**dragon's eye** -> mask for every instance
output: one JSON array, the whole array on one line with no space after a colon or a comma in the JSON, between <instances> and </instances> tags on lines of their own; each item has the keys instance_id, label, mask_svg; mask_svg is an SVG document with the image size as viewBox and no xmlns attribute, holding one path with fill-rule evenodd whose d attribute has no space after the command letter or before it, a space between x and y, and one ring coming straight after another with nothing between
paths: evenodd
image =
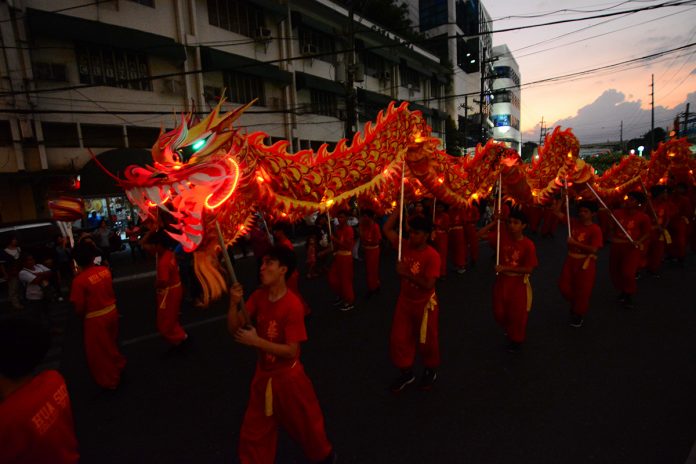
<instances>
[{"instance_id":1,"label":"dragon's eye","mask_svg":"<svg viewBox=\"0 0 696 464\"><path fill-rule=\"evenodd\" d=\"M204 137L203 137L188 145L181 147L176 150L180 157L180 162L186 162L196 153L206 146L214 134L211 133Z\"/></svg>"}]
</instances>

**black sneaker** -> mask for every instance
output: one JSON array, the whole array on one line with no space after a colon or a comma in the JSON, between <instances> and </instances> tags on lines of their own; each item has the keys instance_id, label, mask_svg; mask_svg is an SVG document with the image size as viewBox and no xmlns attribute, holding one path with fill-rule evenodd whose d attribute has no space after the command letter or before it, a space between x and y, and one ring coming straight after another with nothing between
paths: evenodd
<instances>
[{"instance_id":1,"label":"black sneaker","mask_svg":"<svg viewBox=\"0 0 696 464\"><path fill-rule=\"evenodd\" d=\"M583 323L584 320L582 316L577 314L572 314L570 320L569 324L571 327L578 328L582 327Z\"/></svg>"},{"instance_id":2,"label":"black sneaker","mask_svg":"<svg viewBox=\"0 0 696 464\"><path fill-rule=\"evenodd\" d=\"M506 351L510 353L519 353L521 350L521 343L515 342L510 340L506 347Z\"/></svg>"},{"instance_id":3,"label":"black sneaker","mask_svg":"<svg viewBox=\"0 0 696 464\"><path fill-rule=\"evenodd\" d=\"M353 309L354 309L354 304L346 303L343 304L343 305L338 308L341 311L349 311Z\"/></svg>"},{"instance_id":4,"label":"black sneaker","mask_svg":"<svg viewBox=\"0 0 696 464\"><path fill-rule=\"evenodd\" d=\"M337 299L332 302L332 305L337 307L345 304L343 300L339 297L340 298L335 298Z\"/></svg>"},{"instance_id":5,"label":"black sneaker","mask_svg":"<svg viewBox=\"0 0 696 464\"><path fill-rule=\"evenodd\" d=\"M425 391L429 391L432 387L437 378L437 372L433 369L426 368L420 380L419 385L419 389Z\"/></svg>"},{"instance_id":6,"label":"black sneaker","mask_svg":"<svg viewBox=\"0 0 696 464\"><path fill-rule=\"evenodd\" d=\"M391 384L390 389L393 393L397 393L401 392L404 388L415 381L415 376L412 371L408 370L410 371L402 372L400 376Z\"/></svg>"}]
</instances>

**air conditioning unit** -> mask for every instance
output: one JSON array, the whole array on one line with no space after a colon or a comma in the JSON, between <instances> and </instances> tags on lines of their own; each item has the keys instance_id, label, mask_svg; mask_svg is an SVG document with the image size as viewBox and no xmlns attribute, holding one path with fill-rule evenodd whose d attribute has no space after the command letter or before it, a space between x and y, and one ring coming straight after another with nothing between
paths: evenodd
<instances>
[{"instance_id":1,"label":"air conditioning unit","mask_svg":"<svg viewBox=\"0 0 696 464\"><path fill-rule=\"evenodd\" d=\"M384 71L378 75L380 80L389 81L391 80L391 72L387 71Z\"/></svg>"},{"instance_id":2,"label":"air conditioning unit","mask_svg":"<svg viewBox=\"0 0 696 464\"><path fill-rule=\"evenodd\" d=\"M312 55L317 53L318 52L317 48L314 44L308 43L307 43L303 45L302 50L302 54L305 55Z\"/></svg>"},{"instance_id":3,"label":"air conditioning unit","mask_svg":"<svg viewBox=\"0 0 696 464\"><path fill-rule=\"evenodd\" d=\"M269 42L271 39L272 31L269 29L265 27L258 27L255 33L255 40L258 42Z\"/></svg>"}]
</instances>

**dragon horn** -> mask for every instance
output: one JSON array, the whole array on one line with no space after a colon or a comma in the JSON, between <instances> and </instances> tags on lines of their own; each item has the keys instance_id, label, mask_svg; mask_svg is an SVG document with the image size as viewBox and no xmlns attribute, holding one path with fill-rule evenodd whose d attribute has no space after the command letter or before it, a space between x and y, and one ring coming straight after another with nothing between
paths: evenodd
<instances>
[{"instance_id":1,"label":"dragon horn","mask_svg":"<svg viewBox=\"0 0 696 464\"><path fill-rule=\"evenodd\" d=\"M113 174L99 161L97 157L90 148L87 148L88 151L91 157L100 169L120 184L123 180Z\"/></svg>"}]
</instances>

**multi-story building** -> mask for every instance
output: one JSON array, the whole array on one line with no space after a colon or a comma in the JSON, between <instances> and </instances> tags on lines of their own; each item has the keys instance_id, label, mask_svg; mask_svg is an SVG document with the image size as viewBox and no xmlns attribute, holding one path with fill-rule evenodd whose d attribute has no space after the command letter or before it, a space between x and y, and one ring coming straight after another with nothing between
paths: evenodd
<instances>
[{"instance_id":1,"label":"multi-story building","mask_svg":"<svg viewBox=\"0 0 696 464\"><path fill-rule=\"evenodd\" d=\"M0 223L47 217L46 199L74 188L79 175L88 210L123 218L133 213L130 206L109 179L89 184L97 176L88 149L115 172L129 164L147 162L147 151L163 128L172 128L185 111L208 112L226 88L227 110L257 98L256 104L237 123L250 132L258 130L268 133L268 141L290 140L294 150L335 144L347 132L358 130L392 100L408 100L426 116L436 136L443 137L445 115L457 104L444 99L451 70L437 55L328 0L299 0L281 3L274 0L119 0L102 2L35 0L0 2L0 44L4 51L0 64ZM354 107L358 122L348 129L345 122Z\"/></svg>"},{"instance_id":2,"label":"multi-story building","mask_svg":"<svg viewBox=\"0 0 696 464\"><path fill-rule=\"evenodd\" d=\"M493 48L494 70L494 77L491 87L491 120L493 125L492 136L495 140L502 142L521 153L521 135L520 131L521 99L519 67L507 45L500 45Z\"/></svg>"},{"instance_id":3,"label":"multi-story building","mask_svg":"<svg viewBox=\"0 0 696 464\"><path fill-rule=\"evenodd\" d=\"M480 0L419 0L420 10L420 27L429 39L428 44L435 54L453 67L451 86L448 93L447 110L464 136L467 148L472 149L478 142L484 142L489 136L492 125L489 116L489 95L492 58L491 18Z\"/></svg>"}]
</instances>

